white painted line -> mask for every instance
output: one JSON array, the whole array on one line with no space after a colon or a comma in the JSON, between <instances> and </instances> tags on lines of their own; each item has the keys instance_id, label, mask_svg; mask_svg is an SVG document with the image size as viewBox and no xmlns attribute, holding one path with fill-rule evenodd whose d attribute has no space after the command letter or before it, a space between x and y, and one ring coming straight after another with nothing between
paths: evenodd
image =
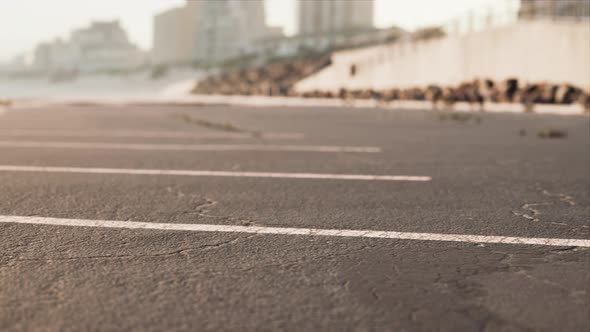
<instances>
[{"instance_id":1,"label":"white painted line","mask_svg":"<svg viewBox=\"0 0 590 332\"><path fill-rule=\"evenodd\" d=\"M0 129L0 136L7 137L94 137L103 138L107 137L130 138L184 138L207 139L241 139L254 138L277 139L303 139L305 134L299 133L262 133L258 136L251 133L210 132L162 131L121 130L117 130L99 131L95 130L83 131L62 130L8 129Z\"/></svg>"},{"instance_id":2,"label":"white painted line","mask_svg":"<svg viewBox=\"0 0 590 332\"><path fill-rule=\"evenodd\" d=\"M98 149L121 150L163 151L248 151L303 152L333 153L336 152L359 153L378 153L382 151L379 147L360 147L338 146L273 145L259 144L173 144L160 144L126 143L70 142L63 142L15 141L0 141L0 147L25 148L42 148L65 149Z\"/></svg>"},{"instance_id":3,"label":"white painted line","mask_svg":"<svg viewBox=\"0 0 590 332\"><path fill-rule=\"evenodd\" d=\"M97 220L71 219L12 216L0 216L0 223L9 223L77 227L156 230L175 231L206 232L237 233L287 235L316 236L361 238L371 238L405 240L446 242L477 243L523 245L531 245L569 247L590 247L590 240L578 239L538 238L494 236L423 233L397 232L389 231L320 229L244 226L238 226L203 224L176 224Z\"/></svg>"},{"instance_id":4,"label":"white painted line","mask_svg":"<svg viewBox=\"0 0 590 332\"><path fill-rule=\"evenodd\" d=\"M134 175L163 175L180 176L239 177L262 178L306 179L341 180L383 181L401 181L424 182L431 181L432 177L426 176L386 175L361 175L339 174L298 173L251 172L223 171L185 170L134 169L94 168L64 167L22 166L4 165L0 165L0 171L22 172L62 173L101 174Z\"/></svg>"}]
</instances>

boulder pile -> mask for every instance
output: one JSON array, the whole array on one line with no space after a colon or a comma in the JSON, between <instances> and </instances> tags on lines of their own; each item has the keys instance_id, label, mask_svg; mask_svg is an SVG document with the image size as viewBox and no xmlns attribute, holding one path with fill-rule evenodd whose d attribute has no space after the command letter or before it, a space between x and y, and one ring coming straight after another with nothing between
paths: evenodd
<instances>
[{"instance_id":1,"label":"boulder pile","mask_svg":"<svg viewBox=\"0 0 590 332\"><path fill-rule=\"evenodd\" d=\"M462 83L457 86L446 86L432 85L422 88L399 89L395 88L383 90L366 89L358 90L341 89L337 94L329 91L308 91L299 95L305 98L330 98L353 99L373 99L379 101L388 102L400 100L429 101L435 105L451 105L458 102L466 102L472 104L478 104L483 108L484 103L506 103L537 104L557 104L568 105L581 102L586 108L590 108L590 92L568 84L532 83L522 84L516 79L508 79L500 83L489 80L477 80Z\"/></svg>"},{"instance_id":2,"label":"boulder pile","mask_svg":"<svg viewBox=\"0 0 590 332\"><path fill-rule=\"evenodd\" d=\"M513 77L500 82L488 79L478 79L455 86L446 86L434 85L404 89L394 88L380 90L368 89L360 89L356 90L342 89L336 92L318 90L299 93L294 90L295 84L301 80L330 65L331 61L329 57L321 58L309 58L273 63L265 66L224 72L220 75L208 77L197 84L192 93L199 94L241 95L248 96L256 95L273 96L291 96L307 98L338 98L346 100L363 99L370 99L382 102L389 102L402 100L421 101L428 101L432 103L434 108L441 106L451 107L454 103L461 102L477 105L483 110L485 103L519 103L529 107L535 104L557 104L568 105L580 102L590 113L590 92L569 84L554 84L545 82L537 83L523 83Z\"/></svg>"},{"instance_id":3,"label":"boulder pile","mask_svg":"<svg viewBox=\"0 0 590 332\"><path fill-rule=\"evenodd\" d=\"M209 77L199 82L192 92L197 94L247 95L286 96L291 96L295 95L293 87L300 80L330 65L331 61L329 57L322 57L320 58L305 58L292 61L272 63L262 67L250 68L225 72L217 76Z\"/></svg>"}]
</instances>

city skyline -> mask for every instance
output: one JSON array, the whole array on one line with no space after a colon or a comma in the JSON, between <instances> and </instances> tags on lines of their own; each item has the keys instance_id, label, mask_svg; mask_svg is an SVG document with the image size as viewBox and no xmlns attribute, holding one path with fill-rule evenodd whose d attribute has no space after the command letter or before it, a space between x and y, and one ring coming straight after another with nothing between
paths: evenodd
<instances>
[{"instance_id":1,"label":"city skyline","mask_svg":"<svg viewBox=\"0 0 590 332\"><path fill-rule=\"evenodd\" d=\"M0 61L6 61L20 54L31 51L38 43L59 38L66 38L73 29L85 26L96 20L120 20L123 27L129 34L131 40L144 50L151 49L153 15L182 4L184 0L157 0L141 1L141 7L136 6L141 0L107 0L87 3L74 0L55 0L49 3L27 0L17 2L12 2L0 11L0 21L13 28L0 30L0 37L3 41L3 47L0 53ZM408 29L414 29L418 27L447 21L472 9L490 8L493 0L450 0L444 4L435 0L417 0L410 3L403 1L375 0L374 22L377 27L382 28L396 25ZM295 0L265 0L267 19L267 24L282 27L289 36L296 33L296 19ZM495 3L504 4L514 0L507 0ZM423 8L431 8L427 12Z\"/></svg>"}]
</instances>

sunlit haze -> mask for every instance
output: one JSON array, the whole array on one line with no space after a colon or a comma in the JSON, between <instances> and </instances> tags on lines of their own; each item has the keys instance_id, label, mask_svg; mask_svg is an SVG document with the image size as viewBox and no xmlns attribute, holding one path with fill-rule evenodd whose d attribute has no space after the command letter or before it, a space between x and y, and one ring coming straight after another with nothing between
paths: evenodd
<instances>
[{"instance_id":1,"label":"sunlit haze","mask_svg":"<svg viewBox=\"0 0 590 332\"><path fill-rule=\"evenodd\" d=\"M590 0L0 0L0 331L271 331L475 331L479 330L590 331L590 28Z\"/></svg>"},{"instance_id":2,"label":"sunlit haze","mask_svg":"<svg viewBox=\"0 0 590 332\"><path fill-rule=\"evenodd\" d=\"M151 48L152 32L152 21L154 14L166 9L183 3L183 0L102 0L98 1L60 0L43 1L37 0L0 0L0 20L2 27L0 34L2 45L0 52L0 60L6 60L18 54L31 50L39 42L67 36L72 29L86 26L93 20L101 20L120 19L124 27L128 32L132 41L144 49ZM375 23L377 27L386 27L396 25L410 29L425 25L445 22L472 9L502 5L511 0L415 0L411 1L401 0L375 0ZM266 0L267 20L270 25L283 27L287 34L295 34L295 0Z\"/></svg>"}]
</instances>

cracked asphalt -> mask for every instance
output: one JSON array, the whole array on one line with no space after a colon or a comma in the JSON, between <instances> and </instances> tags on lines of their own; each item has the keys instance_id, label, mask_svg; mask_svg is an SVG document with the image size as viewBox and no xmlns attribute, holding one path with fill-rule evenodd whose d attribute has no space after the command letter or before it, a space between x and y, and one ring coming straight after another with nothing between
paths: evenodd
<instances>
[{"instance_id":1,"label":"cracked asphalt","mask_svg":"<svg viewBox=\"0 0 590 332\"><path fill-rule=\"evenodd\" d=\"M333 108L270 108L207 106L121 106L80 105L10 110L0 115L0 140L135 143L203 143L373 146L382 148L382 153L349 153L222 151L178 152L0 147L0 165L84 167L432 176L431 183L322 180L0 172L0 215L175 223L366 230L575 239L590 239L590 117L528 114L478 114L463 122L434 112ZM0 223L0 331L182 331L207 330L454 331L590 331L590 252L588 248L374 239L67 227ZM151 137L109 136L108 131L134 131L195 133L196 137L182 136ZM540 139L536 132L548 128L566 130L567 139ZM49 135L51 131L105 131L105 137ZM252 137L200 137L200 133L253 132ZM303 137L287 140L265 137L263 133L301 133ZM42 136L8 134L15 129L44 132Z\"/></svg>"}]
</instances>

